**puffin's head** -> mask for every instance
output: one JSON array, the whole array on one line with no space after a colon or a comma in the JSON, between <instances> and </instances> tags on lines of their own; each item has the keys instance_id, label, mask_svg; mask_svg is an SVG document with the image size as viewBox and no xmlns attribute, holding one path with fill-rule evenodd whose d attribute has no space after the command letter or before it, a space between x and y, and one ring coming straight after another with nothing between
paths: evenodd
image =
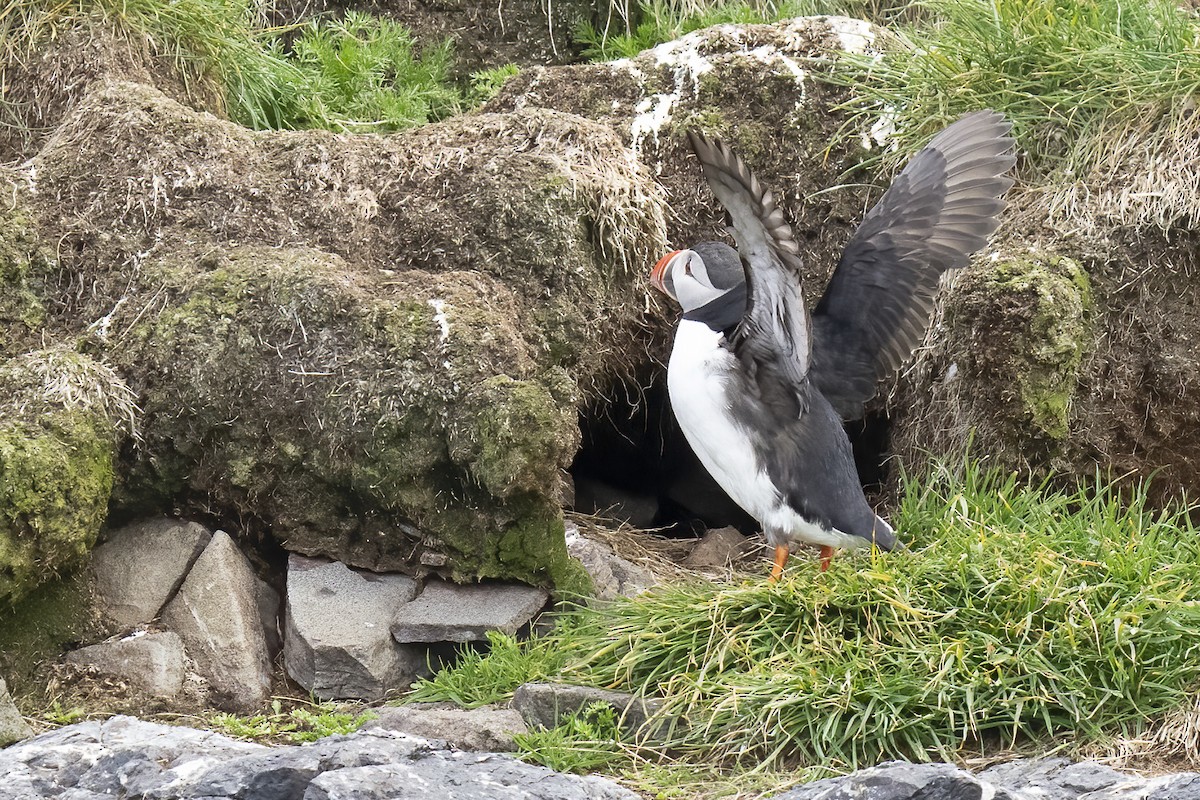
<instances>
[{"instance_id":1,"label":"puffin's head","mask_svg":"<svg viewBox=\"0 0 1200 800\"><path fill-rule=\"evenodd\" d=\"M674 251L667 254L658 261L651 273L651 284L677 301L686 312L696 309L720 297L745 282L745 275L741 260L735 249L721 242L700 242L691 249Z\"/></svg>"}]
</instances>

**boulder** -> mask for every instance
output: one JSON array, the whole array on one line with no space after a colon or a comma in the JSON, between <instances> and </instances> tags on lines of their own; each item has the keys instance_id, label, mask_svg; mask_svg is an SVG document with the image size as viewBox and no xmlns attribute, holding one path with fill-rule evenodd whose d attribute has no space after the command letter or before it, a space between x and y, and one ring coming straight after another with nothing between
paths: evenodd
<instances>
[{"instance_id":1,"label":"boulder","mask_svg":"<svg viewBox=\"0 0 1200 800\"><path fill-rule=\"evenodd\" d=\"M127 385L112 370L91 358L61 347L30 352L0 363L0 603L13 604L46 580L81 567L96 540L107 513L114 477L114 459L125 432L131 430L136 407Z\"/></svg>"},{"instance_id":2,"label":"boulder","mask_svg":"<svg viewBox=\"0 0 1200 800\"><path fill-rule=\"evenodd\" d=\"M399 606L390 624L392 636L400 643L486 641L488 631L497 631L511 636L530 622L549 600L549 594L541 588L512 583L490 582L467 585L460 585L429 579L416 599Z\"/></svg>"},{"instance_id":3,"label":"boulder","mask_svg":"<svg viewBox=\"0 0 1200 800\"><path fill-rule=\"evenodd\" d=\"M542 682L531 682L518 687L510 704L532 728L550 729L560 724L565 718L578 713L597 702L611 706L617 713L621 727L628 735L642 739L655 739L662 726L673 724L671 720L655 719L661 710L662 701L651 698L643 698L627 693L576 685Z\"/></svg>"},{"instance_id":4,"label":"boulder","mask_svg":"<svg viewBox=\"0 0 1200 800\"><path fill-rule=\"evenodd\" d=\"M188 571L212 538L212 532L200 524L163 517L134 523L109 532L104 541L93 550L90 563L95 582L96 599L101 612L119 628L129 629L150 623L183 583Z\"/></svg>"},{"instance_id":5,"label":"boulder","mask_svg":"<svg viewBox=\"0 0 1200 800\"><path fill-rule=\"evenodd\" d=\"M452 752L442 744L377 729L346 736L332 736L307 745L273 747L236 741L218 734L117 716L107 720L80 723L55 730L0 751L0 772L5 778L0 797L30 800L63 796L64 790L79 800L114 796L148 798L254 798L258 800L360 800L450 796L470 800L634 800L637 795L602 778L563 775L501 755Z\"/></svg>"},{"instance_id":6,"label":"boulder","mask_svg":"<svg viewBox=\"0 0 1200 800\"><path fill-rule=\"evenodd\" d=\"M33 735L32 731L17 708L10 695L5 681L0 677L0 748Z\"/></svg>"},{"instance_id":7,"label":"boulder","mask_svg":"<svg viewBox=\"0 0 1200 800\"><path fill-rule=\"evenodd\" d=\"M256 578L246 557L226 533L218 530L195 563L178 592L162 612L162 623L181 637L188 656L195 662L197 671L208 683L211 701L220 707L243 714L258 710L270 696L271 672L256 596Z\"/></svg>"},{"instance_id":8,"label":"boulder","mask_svg":"<svg viewBox=\"0 0 1200 800\"><path fill-rule=\"evenodd\" d=\"M313 695L323 700L349 698L376 701L407 688L415 678L428 672L428 647L398 644L388 630L397 609L417 595L416 581L406 576L353 570L340 563L305 558L292 554L288 562L286 630L284 644L285 666L289 675Z\"/></svg>"},{"instance_id":9,"label":"boulder","mask_svg":"<svg viewBox=\"0 0 1200 800\"><path fill-rule=\"evenodd\" d=\"M377 710L378 717L364 724L363 729L382 728L418 737L443 740L453 747L464 751L509 752L518 750L512 735L528 733L528 729L521 715L516 710L491 707L465 709L446 704L413 704L411 705L382 707Z\"/></svg>"},{"instance_id":10,"label":"boulder","mask_svg":"<svg viewBox=\"0 0 1200 800\"><path fill-rule=\"evenodd\" d=\"M185 653L181 639L176 633L168 631L159 633L138 632L118 640L99 643L75 650L65 655L68 663L91 667L102 674L120 679L151 696L169 698L176 696L182 689L185 676Z\"/></svg>"},{"instance_id":11,"label":"boulder","mask_svg":"<svg viewBox=\"0 0 1200 800\"><path fill-rule=\"evenodd\" d=\"M665 246L664 194L609 128L569 115L542 110L463 117L388 137L337 135L326 132L252 132L181 106L143 85L112 83L87 94L13 184L18 201L60 247L60 270L93 288L53 321L87 336L93 349L125 374L143 406L140 447L130 448L113 506L130 515L171 502L183 509L259 521L290 550L380 571L435 572L462 580L494 576L581 592L587 578L565 551L558 479L579 447L578 414L593 398L628 376L647 350L645 265Z\"/></svg>"}]
</instances>

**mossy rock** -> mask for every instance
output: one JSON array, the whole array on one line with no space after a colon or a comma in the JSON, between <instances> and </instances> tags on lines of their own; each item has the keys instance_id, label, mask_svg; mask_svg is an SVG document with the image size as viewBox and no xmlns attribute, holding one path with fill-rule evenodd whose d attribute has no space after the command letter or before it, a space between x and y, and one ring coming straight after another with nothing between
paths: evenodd
<instances>
[{"instance_id":1,"label":"mossy rock","mask_svg":"<svg viewBox=\"0 0 1200 800\"><path fill-rule=\"evenodd\" d=\"M0 604L16 602L44 582L81 565L94 544L107 514L122 416L133 413L128 391L118 377L109 369L80 354L61 349L32 352L0 364L0 468Z\"/></svg>"},{"instance_id":2,"label":"mossy rock","mask_svg":"<svg viewBox=\"0 0 1200 800\"><path fill-rule=\"evenodd\" d=\"M916 375L929 401L902 418L895 446L916 464L928 453L953 458L969 450L976 456L1019 467L1062 465L1071 428L1073 403L1081 378L1081 364L1094 339L1094 303L1090 279L1077 260L1050 253L1037 251L979 259L957 279L952 290L944 296L945 311L936 345L921 355Z\"/></svg>"},{"instance_id":3,"label":"mossy rock","mask_svg":"<svg viewBox=\"0 0 1200 800\"><path fill-rule=\"evenodd\" d=\"M139 395L141 442L125 451L112 508L123 518L171 506L277 539L292 551L330 555L360 567L442 573L457 579L508 577L576 592L583 572L565 553L560 480L579 448L578 413L588 400L624 382L647 357L645 266L666 246L663 194L608 128L570 115L542 110L461 118L390 137L344 136L321 132L255 133L181 107L146 87L117 83L87 97L35 161L45 201L38 206L47 235L65 238L61 269L95 289L54 323L103 318L106 325L86 328L89 349L114 363Z\"/></svg>"},{"instance_id":4,"label":"mossy rock","mask_svg":"<svg viewBox=\"0 0 1200 800\"><path fill-rule=\"evenodd\" d=\"M91 583L86 570L79 570L65 577L52 579L36 587L16 603L0 603L0 672L4 675L19 706L44 708L46 701L54 698L47 697L45 671L73 644L103 636L105 632L94 601Z\"/></svg>"}]
</instances>

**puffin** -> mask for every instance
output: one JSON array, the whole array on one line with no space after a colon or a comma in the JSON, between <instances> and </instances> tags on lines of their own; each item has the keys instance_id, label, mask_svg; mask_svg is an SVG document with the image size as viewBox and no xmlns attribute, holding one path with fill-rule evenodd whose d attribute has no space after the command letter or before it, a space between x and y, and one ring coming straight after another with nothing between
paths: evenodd
<instances>
[{"instance_id":1,"label":"puffin","mask_svg":"<svg viewBox=\"0 0 1200 800\"><path fill-rule=\"evenodd\" d=\"M800 279L802 267L798 244L772 194L728 146L695 130L687 135L714 196L725 209L737 250L722 242L706 241L664 255L651 271L651 283L682 307L667 368L668 395L678 425L702 464L733 501L758 521L774 555L770 582L778 581L792 549L801 542L820 546L820 570L827 570L835 548L898 548L896 531L870 507L858 478L844 421L859 418L882 380L896 372L927 332L941 275L964 266L995 229L1013 180L1007 174L1015 162L1011 124L999 113L987 110L966 114L938 134L912 158L854 232L811 315L806 310Z\"/></svg>"}]
</instances>

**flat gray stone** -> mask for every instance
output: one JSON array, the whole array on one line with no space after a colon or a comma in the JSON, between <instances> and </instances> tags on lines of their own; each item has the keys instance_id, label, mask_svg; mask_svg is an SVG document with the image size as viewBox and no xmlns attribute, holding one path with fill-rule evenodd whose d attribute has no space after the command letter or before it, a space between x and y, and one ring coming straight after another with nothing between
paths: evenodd
<instances>
[{"instance_id":1,"label":"flat gray stone","mask_svg":"<svg viewBox=\"0 0 1200 800\"><path fill-rule=\"evenodd\" d=\"M493 630L513 635L544 607L549 598L548 592L540 588L516 583L488 582L461 585L431 578L417 598L399 608L392 622L391 633L397 641L403 643L465 642L485 640L487 632Z\"/></svg>"},{"instance_id":2,"label":"flat gray stone","mask_svg":"<svg viewBox=\"0 0 1200 800\"><path fill-rule=\"evenodd\" d=\"M1129 780L1129 776L1105 765L1090 761L1072 762L1064 758L1045 758L1041 759L1018 759L989 767L978 774L981 779L1013 791L1033 790L1050 792L1054 797L1074 799L1091 793L1121 785Z\"/></svg>"},{"instance_id":3,"label":"flat gray stone","mask_svg":"<svg viewBox=\"0 0 1200 800\"><path fill-rule=\"evenodd\" d=\"M199 523L167 518L157 518L139 522L111 531L105 541L93 550L90 563L95 582L97 602L102 614L122 629L130 629L147 624L156 618L164 606L182 584L188 571L210 541L212 533Z\"/></svg>"},{"instance_id":4,"label":"flat gray stone","mask_svg":"<svg viewBox=\"0 0 1200 800\"><path fill-rule=\"evenodd\" d=\"M606 703L617 712L622 730L632 737L645 741L660 740L671 720L653 719L661 710L662 704L660 700L640 698L631 694L576 685L544 682L530 682L517 688L510 706L517 711L531 728L553 728L572 715L595 703Z\"/></svg>"},{"instance_id":5,"label":"flat gray stone","mask_svg":"<svg viewBox=\"0 0 1200 800\"><path fill-rule=\"evenodd\" d=\"M458 800L637 800L637 795L607 780L560 774L501 755L446 751L445 745L381 729L328 737L307 745L270 747L237 741L213 733L140 721L125 716L77 724L31 738L0 752L0 800L136 798L140 800L224 800L348 800L454 798Z\"/></svg>"},{"instance_id":6,"label":"flat gray stone","mask_svg":"<svg viewBox=\"0 0 1200 800\"><path fill-rule=\"evenodd\" d=\"M122 679L146 693L160 697L174 697L181 691L185 675L185 656L183 644L178 634L168 631L159 633L136 633L119 640L104 642L78 649L67 654L66 659L68 663L93 667L101 673Z\"/></svg>"},{"instance_id":7,"label":"flat gray stone","mask_svg":"<svg viewBox=\"0 0 1200 800\"><path fill-rule=\"evenodd\" d=\"M0 748L33 735L32 731L21 715L10 695L5 681L0 677Z\"/></svg>"},{"instance_id":8,"label":"flat gray stone","mask_svg":"<svg viewBox=\"0 0 1200 800\"><path fill-rule=\"evenodd\" d=\"M416 596L417 588L415 580L401 574L383 574L349 568L342 563L291 555L288 562L287 599L284 650L285 666L290 676L320 699L360 699L370 701L383 699L390 692L406 689L417 676L428 673L428 646L399 644L391 635L390 624L398 609Z\"/></svg>"},{"instance_id":9,"label":"flat gray stone","mask_svg":"<svg viewBox=\"0 0 1200 800\"><path fill-rule=\"evenodd\" d=\"M684 565L691 568L724 568L747 554L753 549L754 545L734 527L707 530L684 561Z\"/></svg>"},{"instance_id":10,"label":"flat gray stone","mask_svg":"<svg viewBox=\"0 0 1200 800\"><path fill-rule=\"evenodd\" d=\"M197 671L208 683L211 703L228 710L249 713L262 707L270 696L271 672L256 596L257 580L247 559L226 532L217 531L191 570L175 597L163 610L163 625L179 634L188 655L195 663Z\"/></svg>"},{"instance_id":11,"label":"flat gray stone","mask_svg":"<svg viewBox=\"0 0 1200 800\"><path fill-rule=\"evenodd\" d=\"M601 600L612 600L619 596L632 597L657 584L657 578L647 569L637 565L617 555L609 545L589 538L580 533L577 526L568 522L566 532L566 541L568 554L579 561L592 579L595 597Z\"/></svg>"},{"instance_id":12,"label":"flat gray stone","mask_svg":"<svg viewBox=\"0 0 1200 800\"><path fill-rule=\"evenodd\" d=\"M440 704L414 704L376 709L378 718L364 724L363 729L383 728L424 738L433 738L446 741L450 745L463 751L511 752L517 749L513 735L527 733L529 728L516 710L488 707L466 709Z\"/></svg>"}]
</instances>

